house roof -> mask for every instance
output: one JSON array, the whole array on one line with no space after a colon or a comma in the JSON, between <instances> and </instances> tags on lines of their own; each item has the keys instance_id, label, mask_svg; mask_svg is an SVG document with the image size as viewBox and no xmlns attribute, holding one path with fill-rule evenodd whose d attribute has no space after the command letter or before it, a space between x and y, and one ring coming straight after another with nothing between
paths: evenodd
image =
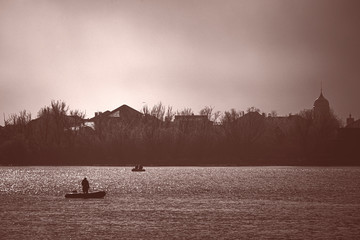
<instances>
[{"instance_id":1,"label":"house roof","mask_svg":"<svg viewBox=\"0 0 360 240\"><path fill-rule=\"evenodd\" d=\"M125 104L123 105L122 105L119 107L111 111L109 114L122 110L120 111L131 111L135 113L135 112L140 115L144 115L143 114L136 110L132 108Z\"/></svg>"},{"instance_id":2,"label":"house roof","mask_svg":"<svg viewBox=\"0 0 360 240\"><path fill-rule=\"evenodd\" d=\"M135 115L142 116L144 115L140 112L132 108L125 104L111 111L106 111L102 113L99 115L95 116L92 118L88 119L88 121L92 121L95 120L100 117L102 118L105 117L113 117L110 115L115 114L118 112L132 112L130 113Z\"/></svg>"}]
</instances>

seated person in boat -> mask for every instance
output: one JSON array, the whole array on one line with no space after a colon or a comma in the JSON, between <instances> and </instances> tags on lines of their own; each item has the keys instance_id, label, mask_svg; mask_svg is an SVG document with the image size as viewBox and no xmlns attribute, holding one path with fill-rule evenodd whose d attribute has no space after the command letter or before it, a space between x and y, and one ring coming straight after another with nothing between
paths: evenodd
<instances>
[{"instance_id":1,"label":"seated person in boat","mask_svg":"<svg viewBox=\"0 0 360 240\"><path fill-rule=\"evenodd\" d=\"M86 177L82 180L82 183L81 181L83 193L87 194L89 189L89 183Z\"/></svg>"}]
</instances>

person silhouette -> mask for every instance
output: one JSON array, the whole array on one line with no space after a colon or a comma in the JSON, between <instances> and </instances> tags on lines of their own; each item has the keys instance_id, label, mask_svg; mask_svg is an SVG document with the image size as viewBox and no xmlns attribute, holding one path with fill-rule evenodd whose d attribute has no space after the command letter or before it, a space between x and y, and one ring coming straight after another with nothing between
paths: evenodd
<instances>
[{"instance_id":1,"label":"person silhouette","mask_svg":"<svg viewBox=\"0 0 360 240\"><path fill-rule=\"evenodd\" d=\"M89 187L89 183L86 177L82 180L82 183L81 181L83 193L88 194Z\"/></svg>"}]
</instances>

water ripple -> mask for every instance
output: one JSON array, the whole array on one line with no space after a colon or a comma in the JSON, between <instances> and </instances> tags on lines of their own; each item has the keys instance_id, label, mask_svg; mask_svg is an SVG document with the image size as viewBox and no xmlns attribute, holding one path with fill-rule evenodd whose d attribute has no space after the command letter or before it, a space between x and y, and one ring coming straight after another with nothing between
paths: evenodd
<instances>
[{"instance_id":1,"label":"water ripple","mask_svg":"<svg viewBox=\"0 0 360 240\"><path fill-rule=\"evenodd\" d=\"M0 235L6 239L86 239L90 238L101 239L236 239L242 238L273 239L354 239L360 235L360 211L360 168L258 167L147 167L145 172L135 173L128 167L0 167L0 220ZM81 181L85 176L90 180L91 191L104 190L108 193L104 199L65 199L64 194L73 190L81 191Z\"/></svg>"}]
</instances>

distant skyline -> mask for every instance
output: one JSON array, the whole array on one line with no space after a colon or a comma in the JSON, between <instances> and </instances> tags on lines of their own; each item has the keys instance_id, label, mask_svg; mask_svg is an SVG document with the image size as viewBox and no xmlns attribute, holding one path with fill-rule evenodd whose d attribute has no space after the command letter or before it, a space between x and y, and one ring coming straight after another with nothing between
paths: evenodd
<instances>
[{"instance_id":1,"label":"distant skyline","mask_svg":"<svg viewBox=\"0 0 360 240\"><path fill-rule=\"evenodd\" d=\"M50 104L51 100L63 100L72 108L86 112L87 117L92 117L96 111L112 110L125 103L138 111L145 104L151 107L161 101L166 106L170 105L177 111L189 106L196 113L205 106L211 106L222 112L232 109L243 110L254 106L265 112L277 111L279 115L295 114L304 109L310 109L320 93L320 86L322 81L324 95L329 101L331 107L344 121L350 112L356 119L360 119L360 1L356 0L208 0L131 0L127 1L113 0L77 0L0 0L0 101L1 125L3 125L3 114L7 116L25 109L32 113L32 117L36 118L38 110Z\"/></svg>"}]
</instances>

